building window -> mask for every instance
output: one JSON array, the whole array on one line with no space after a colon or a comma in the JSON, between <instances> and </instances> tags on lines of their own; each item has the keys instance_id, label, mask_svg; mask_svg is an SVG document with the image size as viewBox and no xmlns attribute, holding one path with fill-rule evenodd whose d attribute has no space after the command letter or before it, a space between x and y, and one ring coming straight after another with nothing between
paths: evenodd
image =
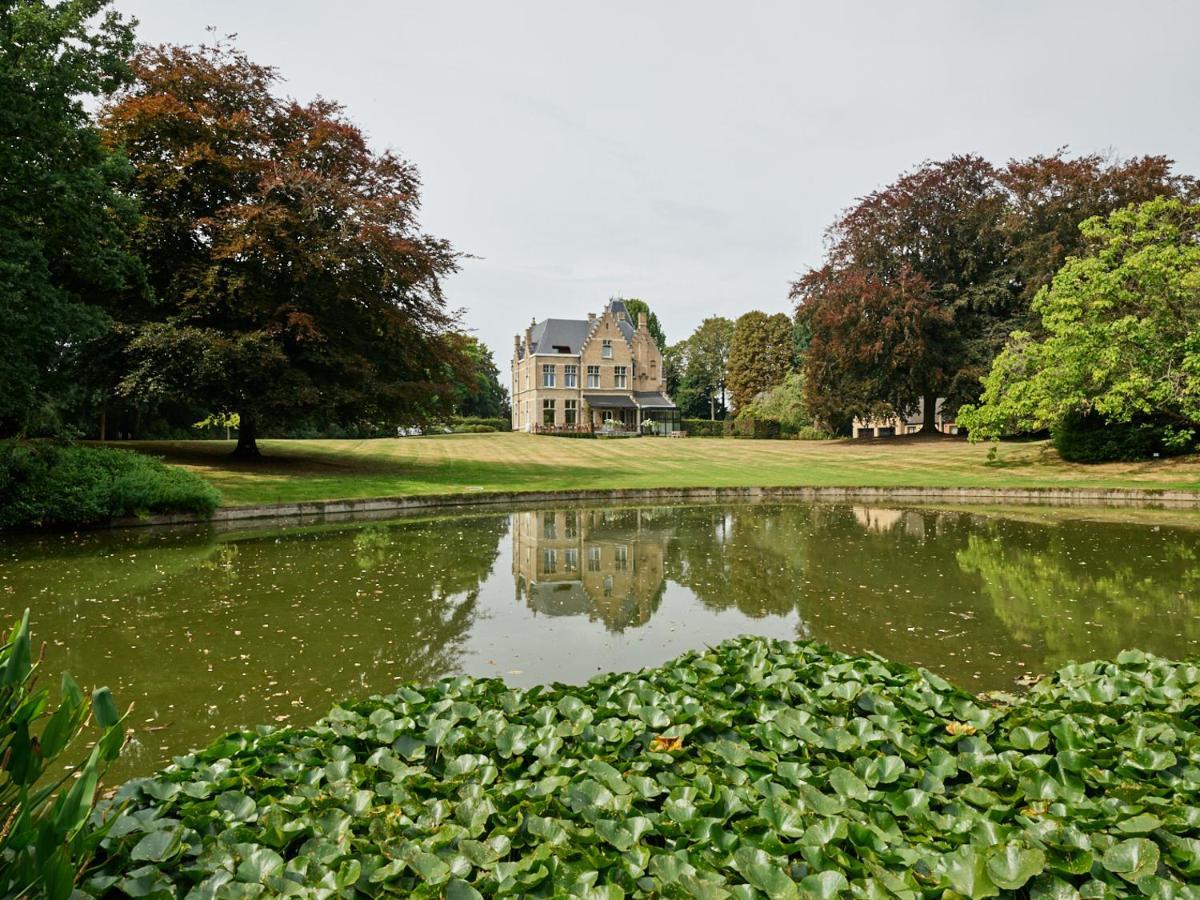
<instances>
[{"instance_id":1,"label":"building window","mask_svg":"<svg viewBox=\"0 0 1200 900\"><path fill-rule=\"evenodd\" d=\"M627 388L627 367L623 366L616 366L614 369L614 388Z\"/></svg>"},{"instance_id":2,"label":"building window","mask_svg":"<svg viewBox=\"0 0 1200 900\"><path fill-rule=\"evenodd\" d=\"M566 572L573 573L578 572L579 568L579 553L578 548L566 548L564 555L564 568Z\"/></svg>"},{"instance_id":3,"label":"building window","mask_svg":"<svg viewBox=\"0 0 1200 900\"><path fill-rule=\"evenodd\" d=\"M575 426L577 423L577 407L578 401L571 399L567 399L564 403L564 424L567 426Z\"/></svg>"},{"instance_id":4,"label":"building window","mask_svg":"<svg viewBox=\"0 0 1200 900\"><path fill-rule=\"evenodd\" d=\"M610 598L613 594L613 586L614 584L612 575L606 575L603 580L603 595Z\"/></svg>"},{"instance_id":5,"label":"building window","mask_svg":"<svg viewBox=\"0 0 1200 900\"><path fill-rule=\"evenodd\" d=\"M565 514L565 537L569 539L574 539L578 537L578 514L574 511L570 511Z\"/></svg>"},{"instance_id":6,"label":"building window","mask_svg":"<svg viewBox=\"0 0 1200 900\"><path fill-rule=\"evenodd\" d=\"M577 388L577 378L578 366L574 365L564 365L564 386L567 388Z\"/></svg>"},{"instance_id":7,"label":"building window","mask_svg":"<svg viewBox=\"0 0 1200 900\"><path fill-rule=\"evenodd\" d=\"M542 552L542 574L554 574L557 570L557 549L544 549Z\"/></svg>"},{"instance_id":8,"label":"building window","mask_svg":"<svg viewBox=\"0 0 1200 900\"><path fill-rule=\"evenodd\" d=\"M613 349L612 340L608 339L602 339L602 358L609 359L613 358Z\"/></svg>"},{"instance_id":9,"label":"building window","mask_svg":"<svg viewBox=\"0 0 1200 900\"><path fill-rule=\"evenodd\" d=\"M555 365L551 364L546 364L542 366L543 382L543 387L552 388L556 386L556 378Z\"/></svg>"},{"instance_id":10,"label":"building window","mask_svg":"<svg viewBox=\"0 0 1200 900\"><path fill-rule=\"evenodd\" d=\"M543 400L543 424L547 426L553 426L555 423L555 400L551 399Z\"/></svg>"},{"instance_id":11,"label":"building window","mask_svg":"<svg viewBox=\"0 0 1200 900\"><path fill-rule=\"evenodd\" d=\"M553 540L557 538L556 515L552 512L548 512L543 514L543 538L549 540Z\"/></svg>"},{"instance_id":12,"label":"building window","mask_svg":"<svg viewBox=\"0 0 1200 900\"><path fill-rule=\"evenodd\" d=\"M615 548L615 563L614 568L619 571L625 571L628 566L628 547L620 545Z\"/></svg>"},{"instance_id":13,"label":"building window","mask_svg":"<svg viewBox=\"0 0 1200 900\"><path fill-rule=\"evenodd\" d=\"M589 366L587 368L587 388L600 388L600 366Z\"/></svg>"},{"instance_id":14,"label":"building window","mask_svg":"<svg viewBox=\"0 0 1200 900\"><path fill-rule=\"evenodd\" d=\"M587 548L587 567L589 572L599 572L601 569L601 550L599 546L592 546Z\"/></svg>"}]
</instances>

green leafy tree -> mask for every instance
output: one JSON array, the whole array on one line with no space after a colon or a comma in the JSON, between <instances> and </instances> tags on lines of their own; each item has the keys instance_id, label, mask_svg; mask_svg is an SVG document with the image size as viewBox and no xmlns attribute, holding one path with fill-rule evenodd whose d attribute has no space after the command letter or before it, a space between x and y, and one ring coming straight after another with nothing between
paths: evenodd
<instances>
[{"instance_id":1,"label":"green leafy tree","mask_svg":"<svg viewBox=\"0 0 1200 900\"><path fill-rule=\"evenodd\" d=\"M508 390L500 382L499 372L489 348L473 336L461 335L461 351L468 361L457 385L458 397L456 404L456 413L461 416L492 418L508 418L511 414Z\"/></svg>"},{"instance_id":2,"label":"green leafy tree","mask_svg":"<svg viewBox=\"0 0 1200 900\"><path fill-rule=\"evenodd\" d=\"M1182 438L1200 426L1200 206L1173 199L1161 198L1083 222L1081 229L1090 251L1069 261L1034 300L1034 310L1040 316L1044 337L1018 331L997 359L985 380L980 405L965 407L958 417L976 440L1057 426L1072 414L1096 414L1108 422L1127 423L1139 417L1157 417L1171 424Z\"/></svg>"},{"instance_id":3,"label":"green leafy tree","mask_svg":"<svg viewBox=\"0 0 1200 900\"><path fill-rule=\"evenodd\" d=\"M0 4L0 322L0 435L57 428L65 400L73 397L77 378L87 369L79 355L81 345L104 334L110 325L105 312L120 296L137 293L141 284L135 258L128 252L125 235L134 220L133 206L115 189L125 180L128 166L102 146L85 110L85 101L105 95L126 81L133 38L131 25L112 11L105 13L106 0L25 0Z\"/></svg>"},{"instance_id":4,"label":"green leafy tree","mask_svg":"<svg viewBox=\"0 0 1200 900\"><path fill-rule=\"evenodd\" d=\"M734 332L734 323L725 317L713 316L703 320L687 341L686 364L681 381L680 393L697 399L699 403L707 402L710 420L716 420L720 411L723 418L726 405L726 383L729 358Z\"/></svg>"},{"instance_id":5,"label":"green leafy tree","mask_svg":"<svg viewBox=\"0 0 1200 900\"><path fill-rule=\"evenodd\" d=\"M751 418L774 420L793 431L812 425L813 421L805 397L805 385L803 371L794 371L787 374L783 380L752 398L740 412Z\"/></svg>"},{"instance_id":6,"label":"green leafy tree","mask_svg":"<svg viewBox=\"0 0 1200 900\"><path fill-rule=\"evenodd\" d=\"M130 365L121 390L144 402L187 398L216 413L238 413L240 423L237 456L258 456L256 437L263 427L304 420L346 425L419 421L451 412L464 359L453 336L456 321L445 305L440 279L456 269L458 255L447 242L421 233L417 224L420 181L413 166L390 152L375 153L337 105L322 99L306 105L275 96L276 72L225 46L143 48L132 61L137 80L104 108L101 120L108 143L123 150L136 168L131 190L141 204L144 219L135 237L157 301L152 315L131 323Z\"/></svg>"},{"instance_id":7,"label":"green leafy tree","mask_svg":"<svg viewBox=\"0 0 1200 900\"><path fill-rule=\"evenodd\" d=\"M770 315L757 310L741 315L735 323L726 366L728 387L734 409L740 411L758 394L781 382L793 368L795 354L794 350L793 323L790 317L782 313Z\"/></svg>"},{"instance_id":8,"label":"green leafy tree","mask_svg":"<svg viewBox=\"0 0 1200 900\"><path fill-rule=\"evenodd\" d=\"M667 345L667 340L658 317L644 300L635 298L627 299L618 297L624 304L631 320L636 325L639 314L645 314L647 318L647 327L660 352L666 353Z\"/></svg>"}]
</instances>

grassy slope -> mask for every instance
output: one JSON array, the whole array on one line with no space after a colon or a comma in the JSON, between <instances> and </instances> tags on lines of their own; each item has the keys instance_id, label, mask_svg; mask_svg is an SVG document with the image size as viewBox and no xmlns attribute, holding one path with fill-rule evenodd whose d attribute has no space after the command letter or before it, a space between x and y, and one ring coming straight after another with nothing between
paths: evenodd
<instances>
[{"instance_id":1,"label":"grassy slope","mask_svg":"<svg viewBox=\"0 0 1200 900\"><path fill-rule=\"evenodd\" d=\"M231 442L133 442L124 446L159 456L204 475L222 491L227 505L461 492L632 487L739 486L1123 487L1200 490L1200 458L1084 466L1064 463L1044 442L1001 444L996 460L988 462L988 447L950 439L905 438L854 442L750 441L726 439L577 440L521 434L485 434L370 440L262 441L267 458L254 465L228 459Z\"/></svg>"}]
</instances>

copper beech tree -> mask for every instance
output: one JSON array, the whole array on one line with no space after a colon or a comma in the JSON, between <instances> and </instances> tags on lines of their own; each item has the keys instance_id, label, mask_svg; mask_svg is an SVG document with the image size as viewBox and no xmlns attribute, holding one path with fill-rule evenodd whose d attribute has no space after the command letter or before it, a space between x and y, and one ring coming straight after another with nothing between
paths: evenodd
<instances>
[{"instance_id":1,"label":"copper beech tree","mask_svg":"<svg viewBox=\"0 0 1200 900\"><path fill-rule=\"evenodd\" d=\"M413 166L390 152L375 153L337 104L321 99L305 105L273 95L276 72L224 44L197 47L163 46L142 49L132 60L136 81L108 102L99 119L107 143L126 154L134 167L132 190L144 216L134 239L147 268L155 304L127 322L129 365L121 391L141 401L182 397L241 418L236 455L258 456L256 438L262 428L298 420L349 423L416 421L441 412L455 399L452 383L466 365L460 342L451 338L457 320L446 308L439 281L457 268L457 254L447 242L421 233L417 221L420 182Z\"/></svg>"},{"instance_id":2,"label":"copper beech tree","mask_svg":"<svg viewBox=\"0 0 1200 900\"><path fill-rule=\"evenodd\" d=\"M1078 226L1087 218L1160 195L1192 195L1196 188L1194 180L1172 174L1172 162L1159 156L1112 162L1096 155L1072 158L1063 151L997 167L977 156L957 156L942 162L927 163L862 199L828 229L829 251L824 264L801 277L792 287L799 322L812 337L805 359L807 397L811 411L830 428L844 430L853 417L888 411L924 410L924 431L934 430L937 398L945 397L951 410L980 396L980 381L1012 331L1032 328L1030 306L1034 294L1083 243Z\"/></svg>"}]
</instances>

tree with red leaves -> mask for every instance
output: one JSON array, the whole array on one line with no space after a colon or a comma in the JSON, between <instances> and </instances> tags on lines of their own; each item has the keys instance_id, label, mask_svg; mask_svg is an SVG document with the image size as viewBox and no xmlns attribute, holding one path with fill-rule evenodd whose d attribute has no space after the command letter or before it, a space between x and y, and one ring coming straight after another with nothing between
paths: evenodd
<instances>
[{"instance_id":1,"label":"tree with red leaves","mask_svg":"<svg viewBox=\"0 0 1200 900\"><path fill-rule=\"evenodd\" d=\"M463 362L439 280L456 269L458 255L447 242L418 231L419 179L413 166L389 152L375 153L338 105L321 99L305 105L273 95L277 74L226 45L197 47L162 46L142 49L132 61L137 80L102 109L101 124L107 143L126 154L135 168L133 189L144 217L135 239L148 273L156 303L128 321L130 368L121 386L125 394L143 401L181 397L201 401L220 413L238 413L240 425L236 455L256 457L260 429L300 419L333 423L409 422L440 414L454 402L453 378Z\"/></svg>"},{"instance_id":2,"label":"tree with red leaves","mask_svg":"<svg viewBox=\"0 0 1200 900\"><path fill-rule=\"evenodd\" d=\"M1012 163L1000 170L978 156L960 156L922 166L862 199L830 228L826 263L802 276L791 288L800 322L812 335L805 361L809 406L830 428L845 429L853 417L924 410L924 432L934 431L937 398L946 397L949 411L978 398L981 379L1013 330L1030 328L1030 304L1035 293L1081 244L1079 224L1087 218L1157 195L1193 195L1196 181L1172 174L1170 161L1158 156L1111 163L1095 155L1071 159L1063 152Z\"/></svg>"}]
</instances>

